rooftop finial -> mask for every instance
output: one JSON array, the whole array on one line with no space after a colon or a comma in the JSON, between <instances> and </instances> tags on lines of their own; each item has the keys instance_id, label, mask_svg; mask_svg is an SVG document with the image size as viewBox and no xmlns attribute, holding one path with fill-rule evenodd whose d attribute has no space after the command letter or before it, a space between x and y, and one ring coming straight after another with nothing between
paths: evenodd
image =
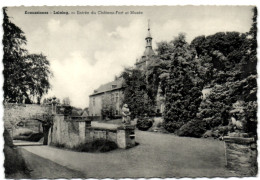
<instances>
[{"instance_id":1,"label":"rooftop finial","mask_svg":"<svg viewBox=\"0 0 260 180\"><path fill-rule=\"evenodd\" d=\"M150 31L150 19L148 19L148 31Z\"/></svg>"}]
</instances>

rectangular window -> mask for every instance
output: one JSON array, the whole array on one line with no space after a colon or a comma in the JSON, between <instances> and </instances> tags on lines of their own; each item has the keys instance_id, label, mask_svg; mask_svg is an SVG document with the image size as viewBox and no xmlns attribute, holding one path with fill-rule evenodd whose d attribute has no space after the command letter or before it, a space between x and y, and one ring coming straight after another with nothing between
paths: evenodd
<instances>
[{"instance_id":1,"label":"rectangular window","mask_svg":"<svg viewBox=\"0 0 260 180\"><path fill-rule=\"evenodd\" d=\"M93 98L93 106L95 106L95 98Z\"/></svg>"}]
</instances>

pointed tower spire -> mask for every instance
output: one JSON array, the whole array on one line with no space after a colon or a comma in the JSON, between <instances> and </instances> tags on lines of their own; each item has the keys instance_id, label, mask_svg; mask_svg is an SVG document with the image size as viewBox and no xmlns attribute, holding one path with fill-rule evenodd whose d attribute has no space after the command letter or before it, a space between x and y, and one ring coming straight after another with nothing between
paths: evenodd
<instances>
[{"instance_id":1,"label":"pointed tower spire","mask_svg":"<svg viewBox=\"0 0 260 180\"><path fill-rule=\"evenodd\" d=\"M148 19L148 33L150 30L150 19Z\"/></svg>"},{"instance_id":2,"label":"pointed tower spire","mask_svg":"<svg viewBox=\"0 0 260 180\"><path fill-rule=\"evenodd\" d=\"M155 54L152 48L152 39L153 39L150 32L150 18L148 21L148 33L146 39L145 37L146 43L146 48L144 54L144 56L150 56L155 55Z\"/></svg>"}]
</instances>

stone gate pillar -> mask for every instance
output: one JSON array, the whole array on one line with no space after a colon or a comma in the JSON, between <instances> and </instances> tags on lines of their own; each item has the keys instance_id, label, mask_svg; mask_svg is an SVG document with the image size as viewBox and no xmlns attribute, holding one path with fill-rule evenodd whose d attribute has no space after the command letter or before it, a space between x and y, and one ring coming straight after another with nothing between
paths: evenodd
<instances>
[{"instance_id":1,"label":"stone gate pillar","mask_svg":"<svg viewBox=\"0 0 260 180\"><path fill-rule=\"evenodd\" d=\"M234 171L239 174L243 176L255 176L257 172L257 153L256 142L254 138L242 137L237 137L230 135L232 136L225 136L224 138L225 146L226 164L227 168Z\"/></svg>"},{"instance_id":2,"label":"stone gate pillar","mask_svg":"<svg viewBox=\"0 0 260 180\"><path fill-rule=\"evenodd\" d=\"M125 149L130 148L135 146L135 127L132 125L124 125L117 128L117 144L119 148Z\"/></svg>"}]
</instances>

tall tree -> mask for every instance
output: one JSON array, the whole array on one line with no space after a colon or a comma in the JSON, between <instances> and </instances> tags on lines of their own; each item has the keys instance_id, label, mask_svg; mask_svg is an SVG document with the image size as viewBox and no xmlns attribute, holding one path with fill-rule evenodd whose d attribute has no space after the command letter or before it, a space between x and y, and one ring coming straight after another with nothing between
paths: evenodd
<instances>
[{"instance_id":1,"label":"tall tree","mask_svg":"<svg viewBox=\"0 0 260 180\"><path fill-rule=\"evenodd\" d=\"M3 59L4 69L3 73L4 75L4 97L5 101L10 102L18 102L20 103L24 101L29 102L33 102L36 98L39 103L43 94L47 93L49 88L50 88L49 79L52 74L51 73L49 67L50 66L49 62L45 56L41 54L29 54L25 47L27 41L24 32L20 28L10 21L10 19L7 13L7 8L3 8L4 18L3 26L4 32L3 42L4 48L4 55Z\"/></svg>"},{"instance_id":2,"label":"tall tree","mask_svg":"<svg viewBox=\"0 0 260 180\"><path fill-rule=\"evenodd\" d=\"M21 101L24 94L25 89L26 89L23 84L24 73L22 63L23 59L23 56L27 54L27 50L22 46L25 45L27 41L23 31L21 29L11 22L7 14L7 7L3 8L4 18L3 22L4 36L3 35L4 55L3 60L4 68L3 72L4 76L4 96L5 100L11 100L17 102Z\"/></svg>"},{"instance_id":3,"label":"tall tree","mask_svg":"<svg viewBox=\"0 0 260 180\"><path fill-rule=\"evenodd\" d=\"M124 96L123 100L123 104L128 104L129 108L130 108L131 114L134 117L141 116L145 114L145 113L150 114L151 114L154 108L154 104L152 104L151 100L147 94L147 84L145 72L140 71L142 70L134 69L126 69L121 75L124 79L124 93L123 91Z\"/></svg>"},{"instance_id":4,"label":"tall tree","mask_svg":"<svg viewBox=\"0 0 260 180\"><path fill-rule=\"evenodd\" d=\"M37 97L37 102L40 103L41 97L48 92L48 91L50 87L49 78L52 73L51 73L49 68L50 64L48 60L47 61L47 57L41 54L31 54L24 57L25 59L25 63L28 68L27 67L26 75L27 79L26 80L28 85L27 90L31 91L30 92L30 94L32 94Z\"/></svg>"},{"instance_id":5,"label":"tall tree","mask_svg":"<svg viewBox=\"0 0 260 180\"><path fill-rule=\"evenodd\" d=\"M202 87L200 79L198 76L197 68L195 58L195 54L194 50L190 48L189 44L187 43L183 34L180 35L172 41L173 45L173 50L170 56L171 58L171 65L169 73L169 77L167 81L166 90L166 97L165 101L166 103L165 107L164 120L164 125L167 131L174 132L181 127L181 126L195 118L199 105L201 101L201 93Z\"/></svg>"}]
</instances>

